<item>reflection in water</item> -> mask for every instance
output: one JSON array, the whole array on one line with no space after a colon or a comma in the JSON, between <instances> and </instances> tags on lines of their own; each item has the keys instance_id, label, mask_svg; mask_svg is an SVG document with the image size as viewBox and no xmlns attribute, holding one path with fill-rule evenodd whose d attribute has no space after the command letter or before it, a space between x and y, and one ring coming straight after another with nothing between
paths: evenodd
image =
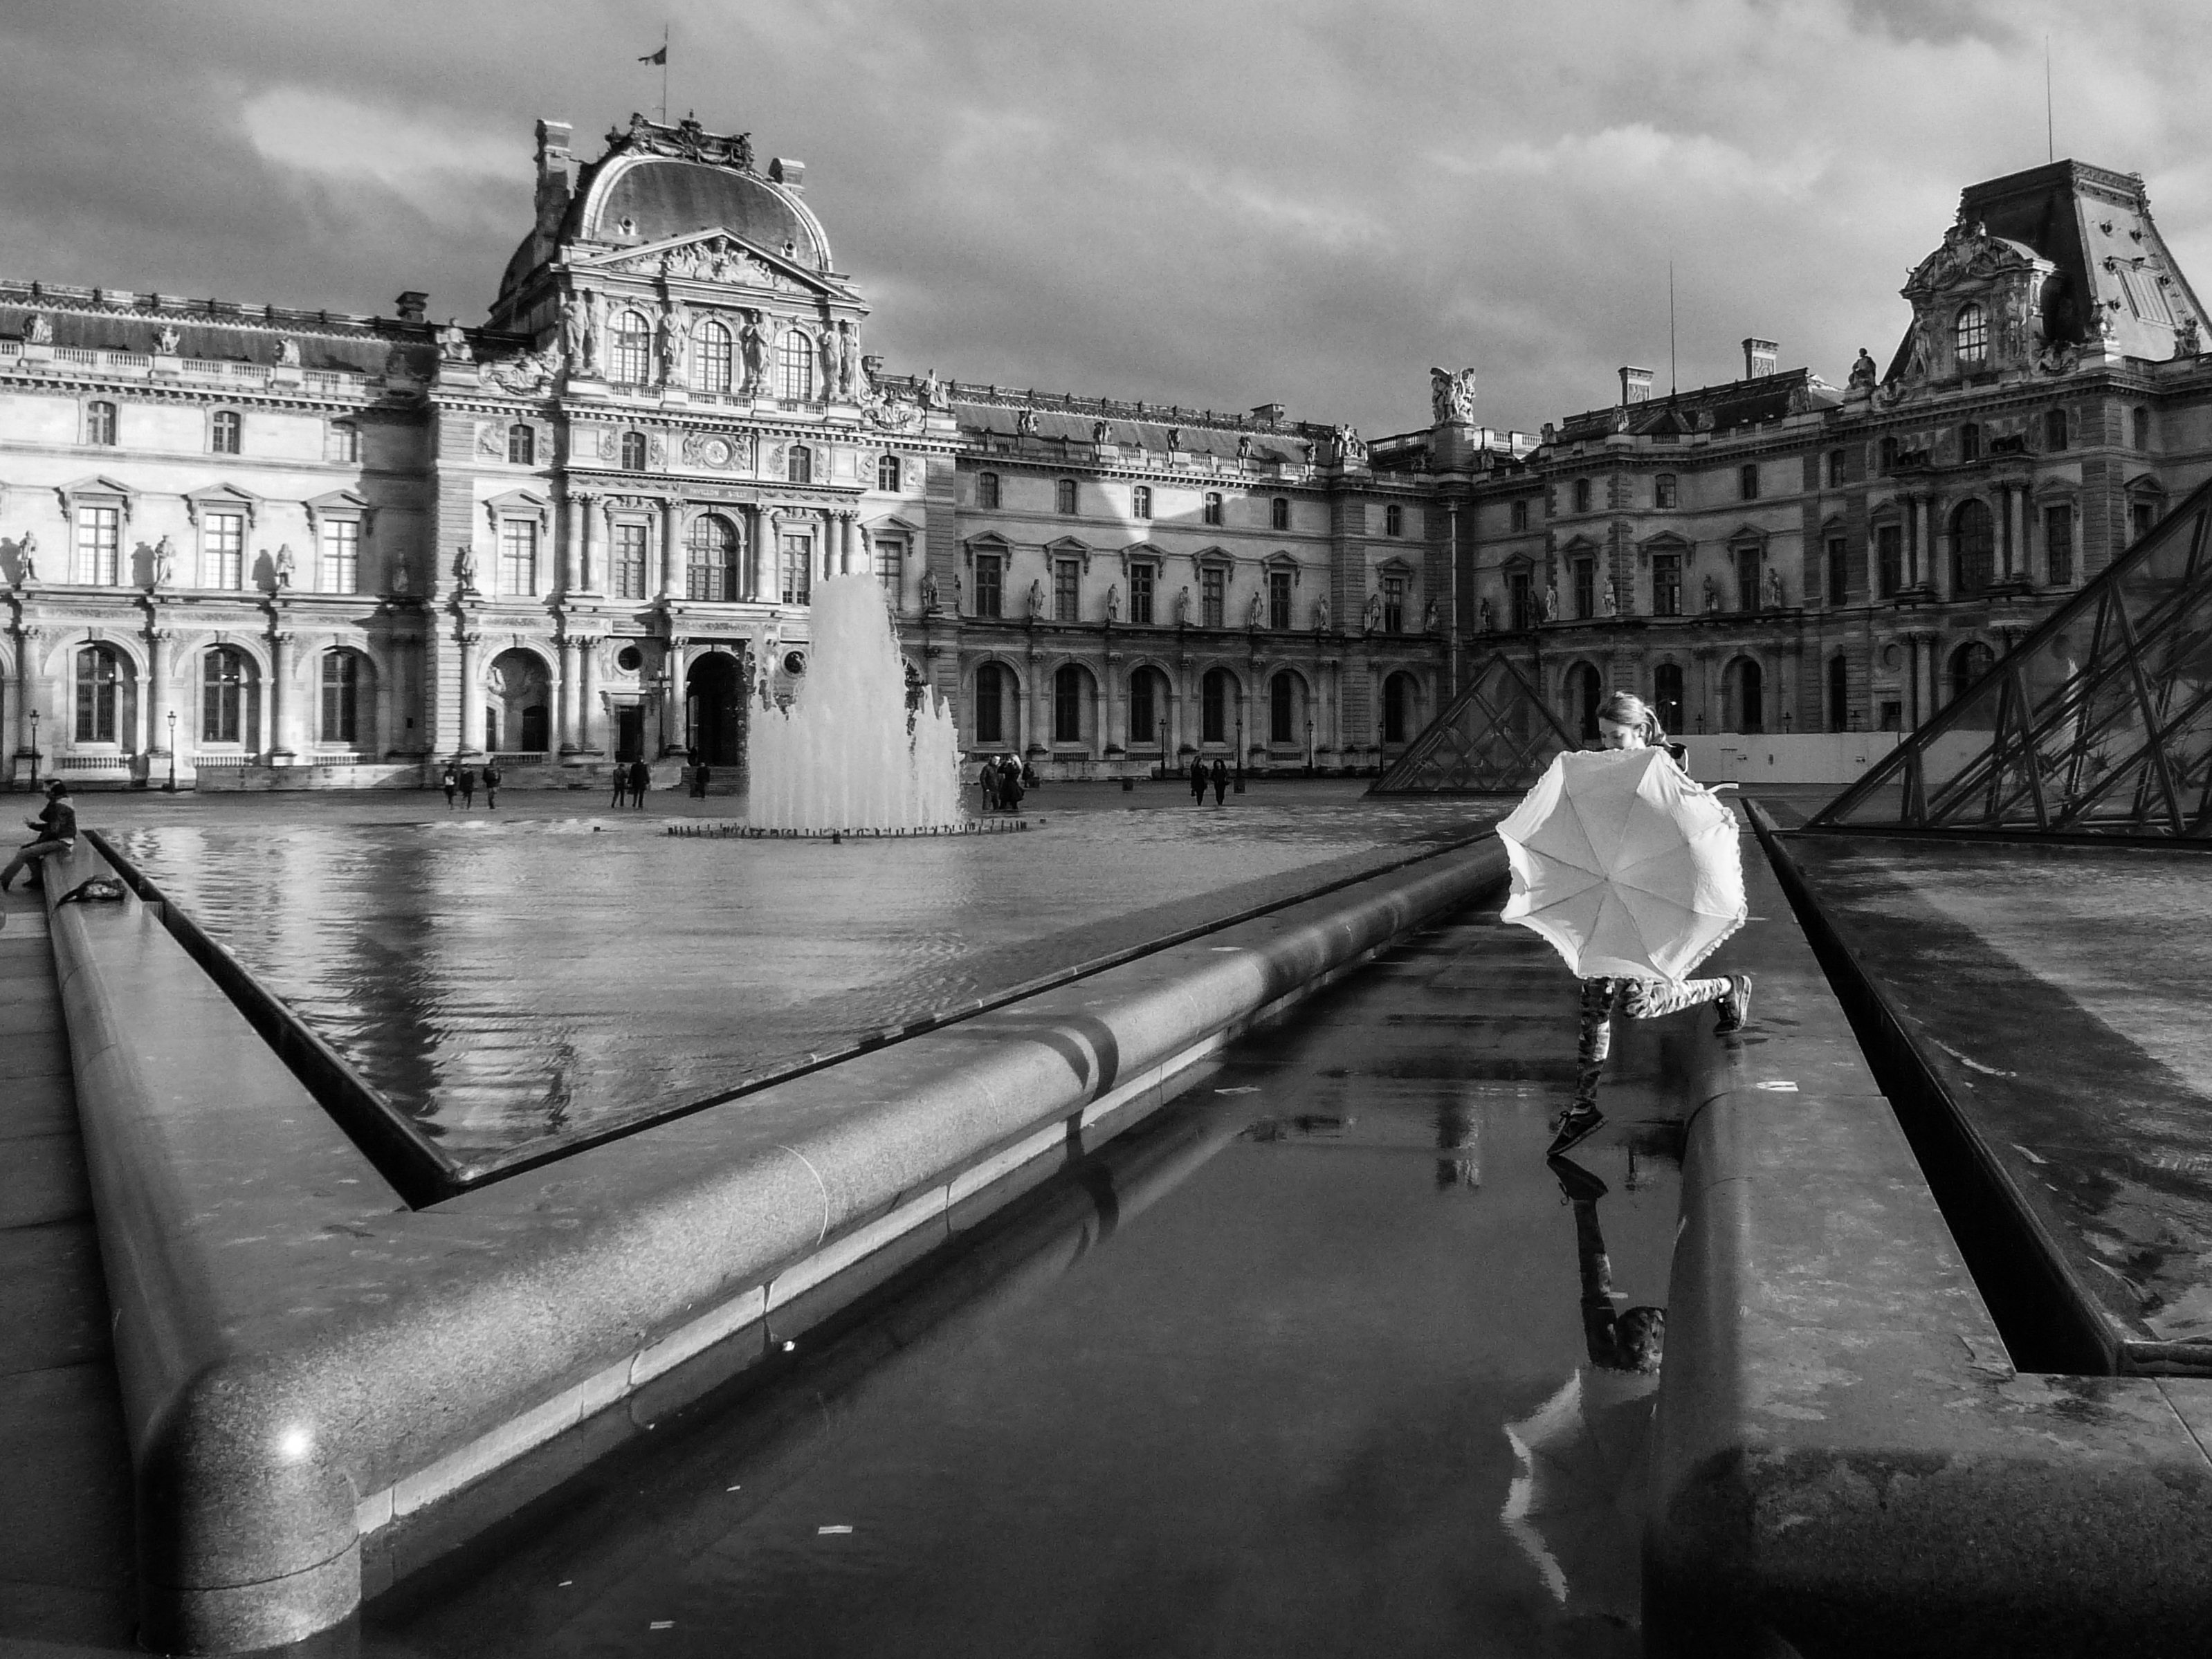
<instances>
[{"instance_id":1,"label":"reflection in water","mask_svg":"<svg viewBox=\"0 0 2212 1659\"><path fill-rule=\"evenodd\" d=\"M634 820L436 819L422 824L161 827L120 836L121 849L456 1161L495 1163L562 1136L658 1115L1084 961L1367 869L1468 830L1466 808L1300 806L1292 811L1186 816L1154 811L1073 814L1024 836L848 845L672 838Z\"/></svg>"},{"instance_id":2,"label":"reflection in water","mask_svg":"<svg viewBox=\"0 0 2212 1659\"><path fill-rule=\"evenodd\" d=\"M1609 1188L1601 1178L1566 1158L1553 1158L1548 1164L1573 1212L1577 1261L1578 1304L1587 1359L1534 1413L1504 1430L1520 1466L1499 1517L1505 1529L1536 1566L1551 1594L1560 1605L1624 1626L1638 1617L1641 1586L1633 1565L1640 1523L1644 1452L1663 1352L1665 1310L1650 1306L1626 1306L1614 1285L1596 1207Z\"/></svg>"},{"instance_id":3,"label":"reflection in water","mask_svg":"<svg viewBox=\"0 0 2212 1659\"><path fill-rule=\"evenodd\" d=\"M1458 1187L1478 1189L1482 1184L1479 1120L1462 1103L1454 1102L1441 1106L1436 1114L1437 1148L1452 1155L1437 1158L1435 1166L1435 1186L1439 1192Z\"/></svg>"}]
</instances>

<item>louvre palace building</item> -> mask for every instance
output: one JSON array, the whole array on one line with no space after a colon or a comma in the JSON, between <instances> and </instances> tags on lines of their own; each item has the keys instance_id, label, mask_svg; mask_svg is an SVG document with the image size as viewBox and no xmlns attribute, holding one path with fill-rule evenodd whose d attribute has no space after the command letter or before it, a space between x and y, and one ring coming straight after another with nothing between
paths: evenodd
<instances>
[{"instance_id":1,"label":"louvre palace building","mask_svg":"<svg viewBox=\"0 0 2212 1659\"><path fill-rule=\"evenodd\" d=\"M2064 161L1974 186L1904 289L1913 320L1885 366L1864 352L1835 385L1747 339L1743 380L1662 398L1629 366L1611 403L1522 434L1478 423L1474 370L1429 370L1432 424L1383 439L1267 405L1238 414L977 385L892 369L869 349L864 290L838 267L796 161L756 158L750 138L633 118L586 161L562 123L538 125L535 214L483 326L434 323L419 291L380 318L0 280L0 725L8 778L147 787L415 787L451 758L497 755L515 785L589 782L617 760L707 761L720 787L741 785L750 719L805 684L811 585L843 572L880 580L914 678L951 701L970 753L1021 751L1048 777L1115 777L1220 757L1250 770L1374 770L1418 734L1492 652L1509 653L1568 724L1588 726L1602 690L1638 690L1678 732L1911 730L2206 475L2212 410L2203 312L2154 226L2141 178Z\"/></svg>"}]
</instances>

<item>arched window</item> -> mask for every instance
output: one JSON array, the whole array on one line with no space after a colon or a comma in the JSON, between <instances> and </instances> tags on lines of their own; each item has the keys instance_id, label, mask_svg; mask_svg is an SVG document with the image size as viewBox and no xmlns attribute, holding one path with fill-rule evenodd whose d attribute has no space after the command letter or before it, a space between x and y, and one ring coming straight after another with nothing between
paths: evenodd
<instances>
[{"instance_id":1,"label":"arched window","mask_svg":"<svg viewBox=\"0 0 2212 1659\"><path fill-rule=\"evenodd\" d=\"M1732 660L1723 671L1724 729L1741 733L1762 733L1765 730L1762 668L1756 660L1745 656Z\"/></svg>"},{"instance_id":2,"label":"arched window","mask_svg":"<svg viewBox=\"0 0 2212 1659\"><path fill-rule=\"evenodd\" d=\"M320 677L319 741L326 744L352 744L358 741L362 659L356 653L336 649L323 655Z\"/></svg>"},{"instance_id":3,"label":"arched window","mask_svg":"<svg viewBox=\"0 0 2212 1659\"><path fill-rule=\"evenodd\" d=\"M1228 671L1218 668L1206 672L1201 681L1200 742L1221 744L1231 741L1231 709L1235 700L1236 683Z\"/></svg>"},{"instance_id":4,"label":"arched window","mask_svg":"<svg viewBox=\"0 0 2212 1659\"><path fill-rule=\"evenodd\" d=\"M1827 702L1828 731L1839 733L1848 729L1849 720L1848 687L1848 663L1845 656L1840 653L1831 657L1827 668Z\"/></svg>"},{"instance_id":5,"label":"arched window","mask_svg":"<svg viewBox=\"0 0 2212 1659\"><path fill-rule=\"evenodd\" d=\"M1966 694L1995 664L1995 653L1990 646L1979 641L1969 641L1958 647L1951 656L1948 701L1955 701Z\"/></svg>"},{"instance_id":6,"label":"arched window","mask_svg":"<svg viewBox=\"0 0 2212 1659\"><path fill-rule=\"evenodd\" d=\"M112 402L95 401L85 406L85 442L89 445L112 446L118 442L116 406Z\"/></svg>"},{"instance_id":7,"label":"arched window","mask_svg":"<svg viewBox=\"0 0 2212 1659\"><path fill-rule=\"evenodd\" d=\"M79 743L117 744L122 741L131 719L129 701L130 678L125 663L114 648L103 645L91 645L76 653L75 740Z\"/></svg>"},{"instance_id":8,"label":"arched window","mask_svg":"<svg viewBox=\"0 0 2212 1659\"><path fill-rule=\"evenodd\" d=\"M1203 522L1208 526L1221 526L1224 522L1224 501L1220 492L1206 492L1203 498L1202 509Z\"/></svg>"},{"instance_id":9,"label":"arched window","mask_svg":"<svg viewBox=\"0 0 2212 1659\"><path fill-rule=\"evenodd\" d=\"M644 471L648 467L648 447L645 434L632 431L624 433L621 441L620 463L623 471Z\"/></svg>"},{"instance_id":10,"label":"arched window","mask_svg":"<svg viewBox=\"0 0 2212 1659\"><path fill-rule=\"evenodd\" d=\"M985 471L977 474L977 501L979 507L988 509L998 509L1001 504L1000 477L994 472Z\"/></svg>"},{"instance_id":11,"label":"arched window","mask_svg":"<svg viewBox=\"0 0 2212 1659\"><path fill-rule=\"evenodd\" d=\"M360 458L360 436L358 428L349 422L335 422L327 426L325 433L325 456L326 462L344 465L358 464Z\"/></svg>"},{"instance_id":12,"label":"arched window","mask_svg":"<svg viewBox=\"0 0 2212 1659\"><path fill-rule=\"evenodd\" d=\"M248 703L253 688L250 660L235 647L220 647L207 652L203 659L203 696L200 740L203 744L237 744L251 743L256 722Z\"/></svg>"},{"instance_id":13,"label":"arched window","mask_svg":"<svg viewBox=\"0 0 2212 1659\"><path fill-rule=\"evenodd\" d=\"M1083 741L1083 708L1086 679L1084 670L1073 664L1063 665L1055 672L1054 678L1054 741L1058 744L1078 744Z\"/></svg>"},{"instance_id":14,"label":"arched window","mask_svg":"<svg viewBox=\"0 0 2212 1659\"><path fill-rule=\"evenodd\" d=\"M213 453L234 455L240 453L242 446L242 417L237 410L218 410L212 416L210 426L210 447Z\"/></svg>"},{"instance_id":15,"label":"arched window","mask_svg":"<svg viewBox=\"0 0 2212 1659\"><path fill-rule=\"evenodd\" d=\"M1078 511L1078 495L1076 482L1071 478L1061 478L1055 482L1055 511L1061 515L1073 515Z\"/></svg>"},{"instance_id":16,"label":"arched window","mask_svg":"<svg viewBox=\"0 0 2212 1659\"><path fill-rule=\"evenodd\" d=\"M1269 743L1285 744L1297 742L1296 715L1299 684L1296 676L1286 671L1274 674L1270 684Z\"/></svg>"},{"instance_id":17,"label":"arched window","mask_svg":"<svg viewBox=\"0 0 2212 1659\"><path fill-rule=\"evenodd\" d=\"M510 464L529 466L535 465L536 434L533 428L526 423L518 422L510 426L507 435L507 459Z\"/></svg>"},{"instance_id":18,"label":"arched window","mask_svg":"<svg viewBox=\"0 0 2212 1659\"><path fill-rule=\"evenodd\" d=\"M733 356L731 333L722 324L710 319L704 322L695 331L693 343L693 374L695 389L705 394L726 395L732 387Z\"/></svg>"},{"instance_id":19,"label":"arched window","mask_svg":"<svg viewBox=\"0 0 2212 1659\"><path fill-rule=\"evenodd\" d=\"M738 598L738 537L732 522L718 514L706 514L693 520L687 538L687 598L702 600L726 601Z\"/></svg>"},{"instance_id":20,"label":"arched window","mask_svg":"<svg viewBox=\"0 0 2212 1659\"><path fill-rule=\"evenodd\" d=\"M902 468L900 458L895 454L885 454L879 458L877 469L877 489L880 491L895 493L902 489Z\"/></svg>"},{"instance_id":21,"label":"arched window","mask_svg":"<svg viewBox=\"0 0 2212 1659\"><path fill-rule=\"evenodd\" d=\"M1982 451L1982 432L1978 423L1966 422L1960 429L1960 459L1962 463L1970 463L1980 460Z\"/></svg>"},{"instance_id":22,"label":"arched window","mask_svg":"<svg viewBox=\"0 0 2212 1659\"><path fill-rule=\"evenodd\" d=\"M978 745L994 745L1004 742L1005 671L997 664L984 663L976 669L974 738Z\"/></svg>"},{"instance_id":23,"label":"arched window","mask_svg":"<svg viewBox=\"0 0 2212 1659\"><path fill-rule=\"evenodd\" d=\"M651 337L645 318L635 311L625 310L617 314L613 321L609 362L610 376L615 383L633 386L646 384L648 378Z\"/></svg>"},{"instance_id":24,"label":"arched window","mask_svg":"<svg viewBox=\"0 0 2212 1659\"><path fill-rule=\"evenodd\" d=\"M2069 446L2068 415L2063 406L2047 410L2044 418L2045 447L2050 451L2064 451Z\"/></svg>"},{"instance_id":25,"label":"arched window","mask_svg":"<svg viewBox=\"0 0 2212 1659\"><path fill-rule=\"evenodd\" d=\"M1954 592L1961 595L1981 592L1990 585L1995 575L1995 543L1994 518L1987 505L1977 498L1962 502L1953 516Z\"/></svg>"},{"instance_id":26,"label":"arched window","mask_svg":"<svg viewBox=\"0 0 2212 1659\"><path fill-rule=\"evenodd\" d=\"M787 477L788 482L801 484L811 483L812 478L812 459L811 450L803 445L794 444L789 449L787 459Z\"/></svg>"},{"instance_id":27,"label":"arched window","mask_svg":"<svg viewBox=\"0 0 2212 1659\"><path fill-rule=\"evenodd\" d=\"M1288 498L1277 497L1271 500L1270 511L1271 529L1280 532L1289 531L1291 522L1291 507Z\"/></svg>"},{"instance_id":28,"label":"arched window","mask_svg":"<svg viewBox=\"0 0 2212 1659\"><path fill-rule=\"evenodd\" d=\"M1679 733L1684 727L1684 679L1682 667L1674 664L1661 664L1654 670L1654 710L1663 730L1670 733Z\"/></svg>"},{"instance_id":29,"label":"arched window","mask_svg":"<svg viewBox=\"0 0 2212 1659\"><path fill-rule=\"evenodd\" d=\"M1964 369L1979 367L1986 358L1988 349L1988 318L1984 307L1978 302L1970 301L1959 308L1954 319L1954 349L1960 367Z\"/></svg>"},{"instance_id":30,"label":"arched window","mask_svg":"<svg viewBox=\"0 0 2212 1659\"><path fill-rule=\"evenodd\" d=\"M788 401L809 401L813 394L815 349L812 342L804 331L795 328L784 331L777 347L777 398Z\"/></svg>"}]
</instances>

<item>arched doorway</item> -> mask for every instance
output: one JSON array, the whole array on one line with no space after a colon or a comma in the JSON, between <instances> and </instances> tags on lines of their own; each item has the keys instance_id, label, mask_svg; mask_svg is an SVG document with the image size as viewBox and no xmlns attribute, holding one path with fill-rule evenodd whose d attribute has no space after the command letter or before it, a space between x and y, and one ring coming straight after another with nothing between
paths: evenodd
<instances>
[{"instance_id":1,"label":"arched doorway","mask_svg":"<svg viewBox=\"0 0 2212 1659\"><path fill-rule=\"evenodd\" d=\"M1601 694L1600 677L1594 665L1578 662L1569 669L1565 684L1565 714L1570 726L1585 743L1595 742L1599 735L1597 719Z\"/></svg>"},{"instance_id":2,"label":"arched doorway","mask_svg":"<svg viewBox=\"0 0 2212 1659\"><path fill-rule=\"evenodd\" d=\"M1129 716L1128 746L1133 750L1167 749L1170 690L1165 678L1157 668L1141 667L1133 672L1129 684Z\"/></svg>"},{"instance_id":3,"label":"arched doorway","mask_svg":"<svg viewBox=\"0 0 2212 1659\"><path fill-rule=\"evenodd\" d=\"M1993 649L1983 641L1971 641L1961 645L1953 653L1949 661L1949 679L1948 701L1955 701L1961 696L1993 666L1996 659Z\"/></svg>"},{"instance_id":4,"label":"arched doorway","mask_svg":"<svg viewBox=\"0 0 2212 1659\"><path fill-rule=\"evenodd\" d=\"M1738 657L1729 664L1723 674L1724 729L1734 732L1755 734L1764 732L1763 673L1758 661L1747 657Z\"/></svg>"},{"instance_id":5,"label":"arched doorway","mask_svg":"<svg viewBox=\"0 0 2212 1659\"><path fill-rule=\"evenodd\" d=\"M745 743L747 708L743 672L737 655L718 651L698 657L685 672L687 745L701 763L711 767L735 767L743 761Z\"/></svg>"},{"instance_id":6,"label":"arched doorway","mask_svg":"<svg viewBox=\"0 0 2212 1659\"><path fill-rule=\"evenodd\" d=\"M1382 740L1385 744L1401 744L1409 740L1418 731L1419 691L1418 683L1409 675L1400 672L1389 676L1383 685L1383 703Z\"/></svg>"},{"instance_id":7,"label":"arched doorway","mask_svg":"<svg viewBox=\"0 0 2212 1659\"><path fill-rule=\"evenodd\" d=\"M1827 672L1828 730L1839 733L1849 728L1848 684L1848 665L1846 657L1839 652L1829 659Z\"/></svg>"},{"instance_id":8,"label":"arched doorway","mask_svg":"<svg viewBox=\"0 0 2212 1659\"><path fill-rule=\"evenodd\" d=\"M1664 731L1670 734L1680 734L1684 729L1684 681L1682 667L1674 664L1661 664L1654 670L1654 710Z\"/></svg>"},{"instance_id":9,"label":"arched doorway","mask_svg":"<svg viewBox=\"0 0 2212 1659\"><path fill-rule=\"evenodd\" d=\"M544 753L550 744L550 676L544 665L533 653L511 648L495 658L487 672L484 747L487 752Z\"/></svg>"}]
</instances>

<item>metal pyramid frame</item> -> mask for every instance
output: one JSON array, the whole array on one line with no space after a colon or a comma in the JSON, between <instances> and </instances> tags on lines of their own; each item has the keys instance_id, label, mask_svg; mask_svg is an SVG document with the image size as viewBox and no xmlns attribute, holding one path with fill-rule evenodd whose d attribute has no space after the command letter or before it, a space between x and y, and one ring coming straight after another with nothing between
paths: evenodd
<instances>
[{"instance_id":1,"label":"metal pyramid frame","mask_svg":"<svg viewBox=\"0 0 2212 1659\"><path fill-rule=\"evenodd\" d=\"M1578 750L1581 744L1551 710L1528 675L1502 651L1493 651L1477 665L1467 687L1413 740L1369 790L1370 795L1439 793L1521 793L1532 787L1559 751Z\"/></svg>"},{"instance_id":2,"label":"metal pyramid frame","mask_svg":"<svg viewBox=\"0 0 2212 1659\"><path fill-rule=\"evenodd\" d=\"M1810 830L1928 832L2079 841L2212 844L2212 483L2197 489L1937 716L1809 821Z\"/></svg>"}]
</instances>

